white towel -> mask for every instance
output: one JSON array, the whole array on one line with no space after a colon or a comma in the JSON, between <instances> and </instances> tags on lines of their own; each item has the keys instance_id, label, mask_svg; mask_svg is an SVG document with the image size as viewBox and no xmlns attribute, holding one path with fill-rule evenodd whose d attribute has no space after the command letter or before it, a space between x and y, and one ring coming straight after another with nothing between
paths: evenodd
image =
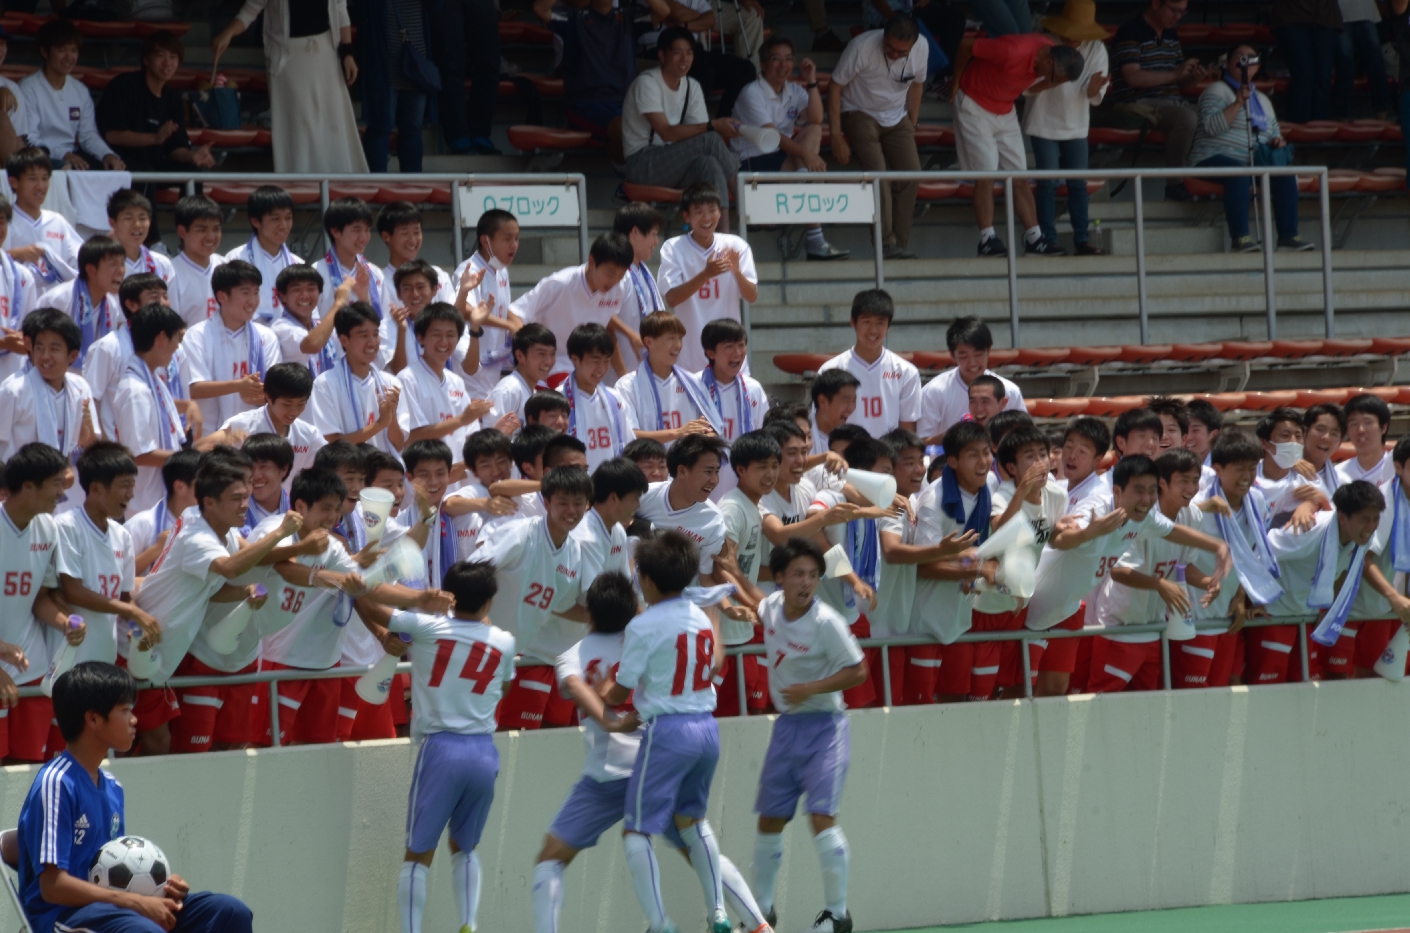
<instances>
[{"instance_id":1,"label":"white towel","mask_svg":"<svg viewBox=\"0 0 1410 933\"><path fill-rule=\"evenodd\" d=\"M132 174L126 171L105 171L94 170L61 173L67 176L68 197L71 202L70 214L56 208L51 208L65 214L85 237L107 233L111 229L107 212L107 202L116 191L132 186ZM51 183L51 193L59 186ZM60 173L55 173L56 180Z\"/></svg>"}]
</instances>

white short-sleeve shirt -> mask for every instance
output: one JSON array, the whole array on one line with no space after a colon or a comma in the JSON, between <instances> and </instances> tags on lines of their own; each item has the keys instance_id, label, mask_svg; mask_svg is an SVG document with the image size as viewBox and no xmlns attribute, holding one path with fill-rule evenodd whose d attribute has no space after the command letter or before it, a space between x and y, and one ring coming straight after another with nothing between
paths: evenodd
<instances>
[{"instance_id":1,"label":"white short-sleeve shirt","mask_svg":"<svg viewBox=\"0 0 1410 933\"><path fill-rule=\"evenodd\" d=\"M701 336L704 326L711 321L720 319L741 320L741 297L737 280L732 271L707 280L698 290L673 308L674 313L680 318L687 331L677 365L690 372L700 372L709 363L701 345ZM757 284L758 278L754 255L747 241L731 234L716 233L710 245L704 248L688 234L669 239L661 246L661 263L657 274L664 293L699 275L718 250L736 252L739 272L746 280Z\"/></svg>"},{"instance_id":2,"label":"white short-sleeve shirt","mask_svg":"<svg viewBox=\"0 0 1410 933\"><path fill-rule=\"evenodd\" d=\"M679 510L671 508L668 495L672 480L653 484L641 499L638 515L660 530L678 530L696 543L700 551L700 573L713 573L714 558L722 549L725 536L725 523L718 507L711 501L696 503Z\"/></svg>"},{"instance_id":3,"label":"white short-sleeve shirt","mask_svg":"<svg viewBox=\"0 0 1410 933\"><path fill-rule=\"evenodd\" d=\"M491 605L491 617L497 625L515 633L524 657L550 665L586 633L582 626L556 614L570 609L578 601L581 590L581 550L578 542L570 533L558 548L553 545L545 518L536 517L496 525L476 551L476 558L494 563L500 593L513 594L513 598L497 599Z\"/></svg>"},{"instance_id":4,"label":"white short-sleeve shirt","mask_svg":"<svg viewBox=\"0 0 1410 933\"><path fill-rule=\"evenodd\" d=\"M171 262L174 272L173 279L169 282L168 297L172 308L178 312L189 327L215 316L218 312L218 306L211 285L211 277L215 268L225 261L220 255L212 255L206 267L202 268L183 251Z\"/></svg>"},{"instance_id":5,"label":"white short-sleeve shirt","mask_svg":"<svg viewBox=\"0 0 1410 933\"><path fill-rule=\"evenodd\" d=\"M717 702L712 675L714 636L710 620L701 609L686 599L678 597L655 604L632 620L626 630L616 682L633 690L633 702L641 717L647 721L666 714L712 713ZM684 639L685 651L679 649L681 635Z\"/></svg>"},{"instance_id":6,"label":"white short-sleeve shirt","mask_svg":"<svg viewBox=\"0 0 1410 933\"><path fill-rule=\"evenodd\" d=\"M815 598L810 609L797 619L790 621L785 617L783 593L775 592L764 599L759 608L760 621L763 627L770 695L775 707L783 714L811 712L841 712L845 707L841 691L817 694L794 706L785 701L783 692L786 687L822 680L863 662L865 655L845 620L821 600Z\"/></svg>"},{"instance_id":7,"label":"white short-sleeve shirt","mask_svg":"<svg viewBox=\"0 0 1410 933\"><path fill-rule=\"evenodd\" d=\"M803 118L808 107L809 97L807 90L793 81L785 81L782 92L776 92L766 79L760 77L743 88L736 100L731 116L745 126L772 126L785 138L792 138L797 125L807 122ZM741 160L765 154L751 142L741 136L730 140L730 144Z\"/></svg>"},{"instance_id":8,"label":"white short-sleeve shirt","mask_svg":"<svg viewBox=\"0 0 1410 933\"><path fill-rule=\"evenodd\" d=\"M543 279L513 303L512 310L526 323L540 323L553 332L557 343L557 353L554 374L570 372L573 366L567 352L568 338L573 329L581 324L596 323L606 327L613 315L617 314L629 296L629 284L626 278L605 292L592 291L586 280L586 265L563 268Z\"/></svg>"},{"instance_id":9,"label":"white short-sleeve shirt","mask_svg":"<svg viewBox=\"0 0 1410 933\"><path fill-rule=\"evenodd\" d=\"M848 422L862 426L872 437L879 438L897 428L901 422L919 423L921 413L921 386L919 373L916 367L888 349L883 349L881 356L874 363L867 363L850 348L819 367L819 372L831 369L844 369L860 380L856 407Z\"/></svg>"},{"instance_id":10,"label":"white short-sleeve shirt","mask_svg":"<svg viewBox=\"0 0 1410 933\"><path fill-rule=\"evenodd\" d=\"M917 424L917 432L923 439L942 434L952 425L963 419L969 412L968 387L960 377L958 368L952 368L937 376L924 386L921 392L920 414ZM986 369L985 374L997 376L1005 386L1005 397L1003 410L1027 411L1020 388L1009 380Z\"/></svg>"},{"instance_id":11,"label":"white short-sleeve shirt","mask_svg":"<svg viewBox=\"0 0 1410 933\"><path fill-rule=\"evenodd\" d=\"M22 672L9 663L0 661L0 668L20 685L40 680L48 668L51 660L45 626L33 615L32 607L41 587L58 587L57 560L59 545L59 533L54 516L44 513L34 516L22 531L16 526L8 511L0 506L0 563L0 574L14 585L0 589L0 640L18 646L29 661L29 667Z\"/></svg>"},{"instance_id":12,"label":"white short-sleeve shirt","mask_svg":"<svg viewBox=\"0 0 1410 933\"><path fill-rule=\"evenodd\" d=\"M640 730L632 733L607 733L591 718L583 716L581 722L586 750L582 775L599 783L620 780L631 776L641 739ZM603 634L591 633L561 655L554 666L559 685L565 684L568 678L576 676L594 691L609 680L621 659L624 633ZM608 719L617 719L626 712L621 708L607 708L606 712Z\"/></svg>"},{"instance_id":13,"label":"white short-sleeve shirt","mask_svg":"<svg viewBox=\"0 0 1410 933\"><path fill-rule=\"evenodd\" d=\"M247 436L262 433L272 433L281 436L290 443L294 454L294 464L283 484L284 491L289 491L294 477L306 469L311 468L318 451L326 444L326 440L316 427L307 421L300 419L294 421L285 435L276 429L269 415L267 405L235 415L221 425L222 429L243 431Z\"/></svg>"},{"instance_id":14,"label":"white short-sleeve shirt","mask_svg":"<svg viewBox=\"0 0 1410 933\"><path fill-rule=\"evenodd\" d=\"M705 95L699 83L688 76L682 79L677 89L673 91L664 82L659 68L653 68L639 74L629 87L623 104L622 127L624 151L628 158L650 145L661 146L666 144L651 128L645 116L650 113L662 113L670 125L697 125L709 122Z\"/></svg>"},{"instance_id":15,"label":"white short-sleeve shirt","mask_svg":"<svg viewBox=\"0 0 1410 933\"><path fill-rule=\"evenodd\" d=\"M251 321L233 331L218 314L189 328L183 340L185 363L183 376L188 386L200 382L224 382L242 379L253 373L263 373L282 360L278 339L267 326ZM222 425L236 415L256 407L245 402L237 392L197 401L205 425Z\"/></svg>"},{"instance_id":16,"label":"white short-sleeve shirt","mask_svg":"<svg viewBox=\"0 0 1410 933\"><path fill-rule=\"evenodd\" d=\"M874 118L883 127L893 127L906 117L906 101L910 85L926 81L928 62L928 43L916 41L905 59L890 62L883 52L883 29L876 29L864 33L852 39L842 53L832 73L832 81L845 86L840 94L842 112L861 111Z\"/></svg>"},{"instance_id":17,"label":"white short-sleeve shirt","mask_svg":"<svg viewBox=\"0 0 1410 933\"><path fill-rule=\"evenodd\" d=\"M68 511L56 519L59 535L57 572L78 579L87 589L114 600L135 589L135 553L131 536L122 524L109 519L101 530L83 508ZM116 663L118 616L85 610L86 635L75 656L75 663L92 660Z\"/></svg>"},{"instance_id":18,"label":"white short-sleeve shirt","mask_svg":"<svg viewBox=\"0 0 1410 933\"><path fill-rule=\"evenodd\" d=\"M439 732L475 735L494 733L496 726L495 712L507 684L514 678L516 639L506 630L481 622L400 610L394 612L388 629L412 635L412 733L418 737Z\"/></svg>"}]
</instances>

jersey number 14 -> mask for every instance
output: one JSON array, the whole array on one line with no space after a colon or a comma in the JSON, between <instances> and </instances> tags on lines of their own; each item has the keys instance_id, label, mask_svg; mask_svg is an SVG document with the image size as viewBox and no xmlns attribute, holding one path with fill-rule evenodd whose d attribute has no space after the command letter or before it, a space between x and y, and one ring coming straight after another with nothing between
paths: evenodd
<instances>
[{"instance_id":1,"label":"jersey number 14","mask_svg":"<svg viewBox=\"0 0 1410 933\"><path fill-rule=\"evenodd\" d=\"M466 660L459 674L458 678L473 681L472 694L483 694L496 675L502 658L501 651L482 642L475 642L471 647ZM451 639L438 639L436 656L428 683L429 688L438 688L441 684L455 648L462 643Z\"/></svg>"}]
</instances>

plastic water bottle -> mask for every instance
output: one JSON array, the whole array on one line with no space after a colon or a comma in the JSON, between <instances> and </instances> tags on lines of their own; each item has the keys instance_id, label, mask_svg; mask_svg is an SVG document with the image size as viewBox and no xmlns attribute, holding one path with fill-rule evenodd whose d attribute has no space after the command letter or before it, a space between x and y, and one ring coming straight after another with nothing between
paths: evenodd
<instances>
[{"instance_id":1,"label":"plastic water bottle","mask_svg":"<svg viewBox=\"0 0 1410 933\"><path fill-rule=\"evenodd\" d=\"M370 670L359 677L355 684L355 689L359 697L369 704L380 705L387 702L396 667L401 659L388 653L377 661ZM412 637L406 633L399 633L400 639L405 643L410 643Z\"/></svg>"},{"instance_id":2,"label":"plastic water bottle","mask_svg":"<svg viewBox=\"0 0 1410 933\"><path fill-rule=\"evenodd\" d=\"M41 682L41 692L47 697L52 697L54 682L74 665L78 647L65 639L49 668L47 673ZM72 614L69 618L69 630L74 631L82 625L84 621L83 617Z\"/></svg>"},{"instance_id":3,"label":"plastic water bottle","mask_svg":"<svg viewBox=\"0 0 1410 933\"><path fill-rule=\"evenodd\" d=\"M249 598L239 602L228 615L212 626L208 634L208 642L215 651L223 655L231 654L236 650L238 639L250 622L255 608ZM264 597L268 592L262 584L255 587L255 598Z\"/></svg>"},{"instance_id":4,"label":"plastic water bottle","mask_svg":"<svg viewBox=\"0 0 1410 933\"><path fill-rule=\"evenodd\" d=\"M1194 625L1193 614L1193 598L1190 602L1191 608L1183 614L1178 614L1173 611L1167 611L1167 636L1170 640L1181 641L1193 639L1197 633ZM1175 581L1186 593L1187 598L1191 598L1186 582L1186 564L1180 563L1175 566Z\"/></svg>"},{"instance_id":5,"label":"plastic water bottle","mask_svg":"<svg viewBox=\"0 0 1410 933\"><path fill-rule=\"evenodd\" d=\"M146 681L156 674L160 666L160 662L156 652L156 645L143 650L138 647L145 634L135 622L129 622L131 638L131 645L128 657L128 671L136 680Z\"/></svg>"},{"instance_id":6,"label":"plastic water bottle","mask_svg":"<svg viewBox=\"0 0 1410 933\"><path fill-rule=\"evenodd\" d=\"M1105 253L1106 247L1100 219L1093 220L1093 228L1090 234L1089 243L1092 247L1101 250Z\"/></svg>"}]
</instances>

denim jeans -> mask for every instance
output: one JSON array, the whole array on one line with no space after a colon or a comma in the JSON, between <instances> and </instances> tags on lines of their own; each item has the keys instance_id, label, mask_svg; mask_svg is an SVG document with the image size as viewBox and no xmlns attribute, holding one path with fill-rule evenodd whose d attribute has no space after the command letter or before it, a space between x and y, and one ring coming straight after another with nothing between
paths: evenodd
<instances>
[{"instance_id":1,"label":"denim jeans","mask_svg":"<svg viewBox=\"0 0 1410 933\"><path fill-rule=\"evenodd\" d=\"M970 7L972 15L981 20L990 38L1012 34L1024 34L1034 31L1028 0L971 0Z\"/></svg>"},{"instance_id":2,"label":"denim jeans","mask_svg":"<svg viewBox=\"0 0 1410 933\"><path fill-rule=\"evenodd\" d=\"M1330 118L1332 72L1340 37L1338 31L1311 24L1292 24L1278 27L1276 31L1277 43L1284 56L1290 70L1289 105L1286 116L1287 122L1302 123L1315 119L1322 120Z\"/></svg>"},{"instance_id":3,"label":"denim jeans","mask_svg":"<svg viewBox=\"0 0 1410 933\"><path fill-rule=\"evenodd\" d=\"M1086 138L1054 140L1033 136L1031 142L1037 169L1086 169L1088 165L1088 146ZM1080 244L1088 242L1088 197L1085 178L1072 178L1067 181L1069 215L1074 235L1074 243ZM1039 227L1046 238L1053 243L1057 241L1055 201L1059 180L1039 180L1036 187L1035 201Z\"/></svg>"},{"instance_id":4,"label":"denim jeans","mask_svg":"<svg viewBox=\"0 0 1410 933\"><path fill-rule=\"evenodd\" d=\"M1333 112L1337 119L1349 119L1351 115L1351 101L1358 63L1366 75L1372 100L1373 111L1378 114L1389 112L1391 108L1389 89L1384 59L1375 22L1362 20L1346 23L1340 36L1335 64L1336 78L1333 93Z\"/></svg>"},{"instance_id":5,"label":"denim jeans","mask_svg":"<svg viewBox=\"0 0 1410 933\"><path fill-rule=\"evenodd\" d=\"M490 137L495 103L497 99L501 59L498 29L498 11L493 0L443 0L431 13L431 51L441 73L442 85L439 110L443 134L448 145L463 145L473 137L486 138ZM473 82L467 99L464 82L467 75Z\"/></svg>"},{"instance_id":6,"label":"denim jeans","mask_svg":"<svg viewBox=\"0 0 1410 933\"><path fill-rule=\"evenodd\" d=\"M419 173L423 171L424 142L422 133L428 101L427 95L415 90L402 90L387 88L384 92L389 98L389 113L374 123L373 116L367 116L368 126L364 139L364 149L370 171L376 173L387 172L392 125L398 130L397 154L399 161L399 168L402 173ZM364 115L369 109L364 102Z\"/></svg>"},{"instance_id":7,"label":"denim jeans","mask_svg":"<svg viewBox=\"0 0 1410 933\"><path fill-rule=\"evenodd\" d=\"M1222 184L1224 188L1223 202L1230 236L1234 239L1249 235L1249 208L1252 177L1235 177L1207 178L1210 182ZM1272 206L1278 238L1289 238L1298 235L1298 201L1297 182L1294 176L1283 175L1271 177ZM1227 156L1216 155L1202 161L1197 165L1211 167L1234 167L1242 164Z\"/></svg>"}]
</instances>

